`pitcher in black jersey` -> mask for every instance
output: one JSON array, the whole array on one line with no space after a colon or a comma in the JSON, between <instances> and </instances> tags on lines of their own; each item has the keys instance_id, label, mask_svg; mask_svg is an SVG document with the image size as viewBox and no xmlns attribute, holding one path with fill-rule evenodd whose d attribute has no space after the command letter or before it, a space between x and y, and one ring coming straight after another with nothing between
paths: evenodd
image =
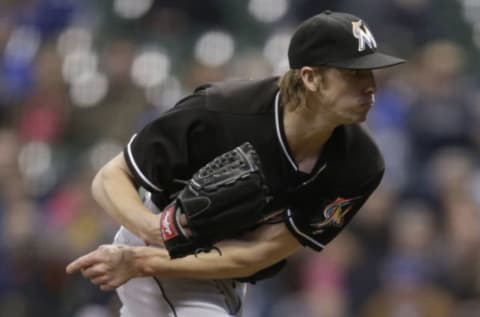
<instances>
[{"instance_id":1,"label":"pitcher in black jersey","mask_svg":"<svg viewBox=\"0 0 480 317\"><path fill-rule=\"evenodd\" d=\"M356 16L344 13L325 11L303 22L295 32L291 40L288 53L290 68L283 76L256 80L223 82L201 86L132 137L124 151L100 170L93 183L93 194L100 205L122 225L113 245L105 245L71 263L66 270L70 273L80 270L83 275L104 290L116 289L123 304L121 316L240 316L247 282L269 277L279 271L289 256L304 246L320 251L345 227L379 184L384 171L383 159L375 143L361 125L375 101L376 88L373 70L401 64L404 60L377 52L376 40L365 22ZM270 208L282 211L275 223L261 226L235 240L221 241L216 246L221 252L212 252L171 260L162 245L159 222L160 212L198 169L217 156L247 141L257 150L263 164L266 180L273 196ZM138 190L140 186L147 192L142 199Z\"/></svg>"}]
</instances>

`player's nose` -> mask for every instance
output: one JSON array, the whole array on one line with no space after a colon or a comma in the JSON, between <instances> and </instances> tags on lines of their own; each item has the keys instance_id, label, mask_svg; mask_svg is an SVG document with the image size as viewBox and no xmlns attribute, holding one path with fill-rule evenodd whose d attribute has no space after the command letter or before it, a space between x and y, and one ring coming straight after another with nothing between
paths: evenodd
<instances>
[{"instance_id":1,"label":"player's nose","mask_svg":"<svg viewBox=\"0 0 480 317\"><path fill-rule=\"evenodd\" d=\"M369 70L371 71L366 72L364 76L363 75L363 80L362 84L363 88L363 93L367 95L374 95L376 91L376 81L374 76L373 71Z\"/></svg>"}]
</instances>

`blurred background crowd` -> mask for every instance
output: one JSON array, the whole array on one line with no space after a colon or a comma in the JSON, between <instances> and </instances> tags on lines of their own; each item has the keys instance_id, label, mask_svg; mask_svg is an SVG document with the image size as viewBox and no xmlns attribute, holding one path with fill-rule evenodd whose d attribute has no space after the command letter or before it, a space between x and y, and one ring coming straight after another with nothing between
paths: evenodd
<instances>
[{"instance_id":1,"label":"blurred background crowd","mask_svg":"<svg viewBox=\"0 0 480 317\"><path fill-rule=\"evenodd\" d=\"M1 0L0 5L0 317L52 316L97 317L116 316L119 304L115 293L99 291L79 275L65 276L65 264L77 256L112 240L117 225L100 210L90 195L90 182L96 170L109 159L121 151L132 134L199 84L233 78L257 78L280 74L287 69L286 48L294 27L302 20L325 9L347 11L363 17L368 23L382 50L410 59L405 66L377 72L378 85L377 102L366 122L386 157L387 172L381 185L347 229L320 254L306 250L291 258L286 269L274 279L257 283L250 293L251 300L245 308L247 317L444 317L480 317L480 0L249 0L242 1L208 0L197 1L175 0Z\"/></svg>"}]
</instances>

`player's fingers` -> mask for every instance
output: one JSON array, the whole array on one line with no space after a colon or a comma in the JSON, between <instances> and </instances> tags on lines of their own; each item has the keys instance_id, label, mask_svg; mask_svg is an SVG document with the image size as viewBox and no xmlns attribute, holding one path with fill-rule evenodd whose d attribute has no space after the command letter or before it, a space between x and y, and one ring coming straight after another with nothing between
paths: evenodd
<instances>
[{"instance_id":1,"label":"player's fingers","mask_svg":"<svg viewBox=\"0 0 480 317\"><path fill-rule=\"evenodd\" d=\"M106 283L105 283L101 285L100 284L100 289L103 291L111 291L115 289L117 288L115 287L118 287L113 284L109 282L108 282Z\"/></svg>"},{"instance_id":2,"label":"player's fingers","mask_svg":"<svg viewBox=\"0 0 480 317\"><path fill-rule=\"evenodd\" d=\"M188 222L186 217L185 214L181 213L179 219L180 225L181 225L184 232L187 237L190 237L192 234L191 230L188 227Z\"/></svg>"},{"instance_id":3,"label":"player's fingers","mask_svg":"<svg viewBox=\"0 0 480 317\"><path fill-rule=\"evenodd\" d=\"M88 267L96 263L98 260L95 255L96 250L92 252L79 258L78 258L67 265L66 270L67 273L70 274L74 273L80 270L80 269Z\"/></svg>"},{"instance_id":4,"label":"player's fingers","mask_svg":"<svg viewBox=\"0 0 480 317\"><path fill-rule=\"evenodd\" d=\"M179 221L182 226L182 227L186 227L188 223L185 214L181 213L179 217Z\"/></svg>"},{"instance_id":5,"label":"player's fingers","mask_svg":"<svg viewBox=\"0 0 480 317\"><path fill-rule=\"evenodd\" d=\"M109 281L109 277L106 275L103 275L93 278L90 279L91 283L95 284L96 285L100 285L100 286L108 283Z\"/></svg>"},{"instance_id":6,"label":"player's fingers","mask_svg":"<svg viewBox=\"0 0 480 317\"><path fill-rule=\"evenodd\" d=\"M102 263L94 265L93 265L89 267L85 268L82 269L82 275L86 278L91 279L99 276L104 275L108 272L108 269L106 265Z\"/></svg>"}]
</instances>

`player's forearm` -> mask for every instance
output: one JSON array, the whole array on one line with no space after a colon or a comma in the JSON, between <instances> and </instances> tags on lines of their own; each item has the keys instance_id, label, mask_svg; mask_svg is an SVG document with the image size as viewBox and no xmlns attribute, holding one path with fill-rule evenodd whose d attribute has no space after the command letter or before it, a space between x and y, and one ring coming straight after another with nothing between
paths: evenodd
<instances>
[{"instance_id":1,"label":"player's forearm","mask_svg":"<svg viewBox=\"0 0 480 317\"><path fill-rule=\"evenodd\" d=\"M161 248L141 247L133 248L134 263L139 274L143 276L158 276L162 278L220 279L227 278L244 277L249 276L287 257L300 248L300 244L287 231L282 223L276 227L269 227L263 228L243 240L231 240L219 242L216 246L221 252L221 254L215 250L208 253L199 253L196 257L192 255L182 258L170 260L167 250Z\"/></svg>"},{"instance_id":2,"label":"player's forearm","mask_svg":"<svg viewBox=\"0 0 480 317\"><path fill-rule=\"evenodd\" d=\"M142 238L146 239L146 234L152 225L158 222L155 217L143 204L137 190L128 173L119 162L124 157L116 157L97 173L92 184L92 192L93 196L99 205L112 217L119 223Z\"/></svg>"},{"instance_id":3,"label":"player's forearm","mask_svg":"<svg viewBox=\"0 0 480 317\"><path fill-rule=\"evenodd\" d=\"M185 257L171 260L168 253L165 249L149 247L133 247L134 261L136 267L136 271L142 276L158 276L161 278L180 278L203 279L218 279L240 277L251 275L253 272L252 267L247 264L245 260L230 256L230 252L227 251L221 255L214 250L208 253L201 253L196 256L192 255Z\"/></svg>"}]
</instances>

